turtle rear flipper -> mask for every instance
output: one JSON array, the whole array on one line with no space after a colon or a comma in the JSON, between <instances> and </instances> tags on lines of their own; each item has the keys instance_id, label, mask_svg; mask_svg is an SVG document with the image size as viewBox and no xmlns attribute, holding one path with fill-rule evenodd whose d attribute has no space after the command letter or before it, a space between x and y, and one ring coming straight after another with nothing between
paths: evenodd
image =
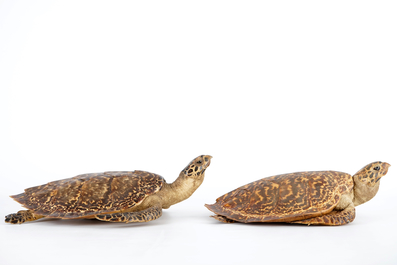
<instances>
[{"instance_id":1,"label":"turtle rear flipper","mask_svg":"<svg viewBox=\"0 0 397 265\"><path fill-rule=\"evenodd\" d=\"M5 221L6 223L17 224L21 224L28 221L32 221L40 219L44 217L43 215L39 215L30 210L21 210L16 213L10 214L6 216L5 217Z\"/></svg>"},{"instance_id":2,"label":"turtle rear flipper","mask_svg":"<svg viewBox=\"0 0 397 265\"><path fill-rule=\"evenodd\" d=\"M134 222L146 222L154 220L159 218L162 214L162 208L160 204L157 204L153 206L144 210L136 212L131 212L117 213L100 215L96 215L96 219L101 220L99 221L118 222L123 222L127 223Z\"/></svg>"},{"instance_id":3,"label":"turtle rear flipper","mask_svg":"<svg viewBox=\"0 0 397 265\"><path fill-rule=\"evenodd\" d=\"M235 221L231 219L224 217L226 216L218 215L211 215L213 216L209 216L215 219L224 223L234 223Z\"/></svg>"}]
</instances>

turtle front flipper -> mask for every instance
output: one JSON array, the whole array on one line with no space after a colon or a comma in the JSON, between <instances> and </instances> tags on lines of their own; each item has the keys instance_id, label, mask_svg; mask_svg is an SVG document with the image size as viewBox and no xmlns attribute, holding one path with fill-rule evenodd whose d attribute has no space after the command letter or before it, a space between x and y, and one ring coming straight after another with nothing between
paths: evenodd
<instances>
[{"instance_id":1,"label":"turtle front flipper","mask_svg":"<svg viewBox=\"0 0 397 265\"><path fill-rule=\"evenodd\" d=\"M21 210L16 213L10 214L6 216L5 217L5 221L6 223L17 224L21 224L25 222L37 220L42 218L45 216L36 214L32 211L30 210Z\"/></svg>"},{"instance_id":2,"label":"turtle front flipper","mask_svg":"<svg viewBox=\"0 0 397 265\"><path fill-rule=\"evenodd\" d=\"M312 225L324 225L335 226L347 224L351 222L355 219L355 209L352 205L341 211L335 210L334 210L327 214L322 216L306 219L303 220L290 222L291 223L303 224Z\"/></svg>"},{"instance_id":3,"label":"turtle front flipper","mask_svg":"<svg viewBox=\"0 0 397 265\"><path fill-rule=\"evenodd\" d=\"M100 215L96 215L96 219L101 220L99 221L118 222L123 222L127 223L134 222L148 222L159 218L162 214L162 208L160 204L157 204L153 206L144 210L136 212L130 212L116 213Z\"/></svg>"}]
</instances>

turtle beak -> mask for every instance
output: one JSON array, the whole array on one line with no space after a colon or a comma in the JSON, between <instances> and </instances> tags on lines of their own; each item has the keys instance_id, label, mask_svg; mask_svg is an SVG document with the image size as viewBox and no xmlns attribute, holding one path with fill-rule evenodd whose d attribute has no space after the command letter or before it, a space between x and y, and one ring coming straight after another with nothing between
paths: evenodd
<instances>
[{"instance_id":1,"label":"turtle beak","mask_svg":"<svg viewBox=\"0 0 397 265\"><path fill-rule=\"evenodd\" d=\"M211 162L212 156L208 155L204 155L203 157L204 163L205 161L204 167L207 168L208 168Z\"/></svg>"},{"instance_id":2,"label":"turtle beak","mask_svg":"<svg viewBox=\"0 0 397 265\"><path fill-rule=\"evenodd\" d=\"M388 171L388 168L392 165L388 164L390 163L384 162L382 164L383 171L382 169L382 175L386 175Z\"/></svg>"},{"instance_id":3,"label":"turtle beak","mask_svg":"<svg viewBox=\"0 0 397 265\"><path fill-rule=\"evenodd\" d=\"M382 166L382 170L380 171L379 175L376 180L375 182L378 182L381 178L387 174L388 170L388 169L391 165L385 162L384 162L380 165Z\"/></svg>"}]
</instances>

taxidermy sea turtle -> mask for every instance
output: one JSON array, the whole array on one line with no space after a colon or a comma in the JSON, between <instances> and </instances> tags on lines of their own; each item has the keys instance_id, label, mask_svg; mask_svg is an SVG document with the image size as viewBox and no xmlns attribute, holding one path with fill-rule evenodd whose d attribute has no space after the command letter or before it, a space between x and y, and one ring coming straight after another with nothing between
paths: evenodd
<instances>
[{"instance_id":1,"label":"taxidermy sea turtle","mask_svg":"<svg viewBox=\"0 0 397 265\"><path fill-rule=\"evenodd\" d=\"M283 222L320 225L342 225L352 222L355 217L355 207L368 201L375 196L379 188L380 179L387 173L390 163L374 162L364 167L353 176L346 173L334 171L322 171L302 172L278 175L261 179L236 189L218 198L215 204L205 206L215 214L214 218L225 223L238 222L248 223L253 222Z\"/></svg>"},{"instance_id":2,"label":"taxidermy sea turtle","mask_svg":"<svg viewBox=\"0 0 397 265\"><path fill-rule=\"evenodd\" d=\"M161 217L163 210L190 197L203 181L205 171L210 164L211 156L203 155L194 159L186 168L182 170L178 178L171 184L167 184L162 176L144 171L122 171L86 174L81 175L71 178L56 181L43 185L26 189L25 192L11 197L28 209L14 214L10 214L5 217L5 222L14 224L18 224L43 218L80 219L95 219L112 222L148 222Z\"/></svg>"}]
</instances>

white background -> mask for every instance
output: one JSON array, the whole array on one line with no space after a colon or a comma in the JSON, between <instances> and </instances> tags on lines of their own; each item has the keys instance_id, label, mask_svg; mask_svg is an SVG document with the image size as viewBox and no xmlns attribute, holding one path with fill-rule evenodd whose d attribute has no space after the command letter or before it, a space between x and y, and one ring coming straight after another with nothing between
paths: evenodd
<instances>
[{"instance_id":1,"label":"white background","mask_svg":"<svg viewBox=\"0 0 397 265\"><path fill-rule=\"evenodd\" d=\"M397 5L395 1L91 1L0 1L0 211L3 216L22 208L7 195L19 194L25 188L84 173L118 170L145 170L161 174L171 183L189 162L198 155L208 154L214 157L203 184L191 198L165 211L161 219L145 224L114 224L88 220L46 220L18 225L0 224L0 264L312 264L397 264L396 150L397 26ZM379 193L373 200L357 208L357 217L353 223L339 227L313 227L277 224L222 224L207 216L212 214L202 205L214 202L217 197L244 184L270 175L308 170L337 170L353 174L368 163L379 160L389 162L392 166L382 181Z\"/></svg>"}]
</instances>

